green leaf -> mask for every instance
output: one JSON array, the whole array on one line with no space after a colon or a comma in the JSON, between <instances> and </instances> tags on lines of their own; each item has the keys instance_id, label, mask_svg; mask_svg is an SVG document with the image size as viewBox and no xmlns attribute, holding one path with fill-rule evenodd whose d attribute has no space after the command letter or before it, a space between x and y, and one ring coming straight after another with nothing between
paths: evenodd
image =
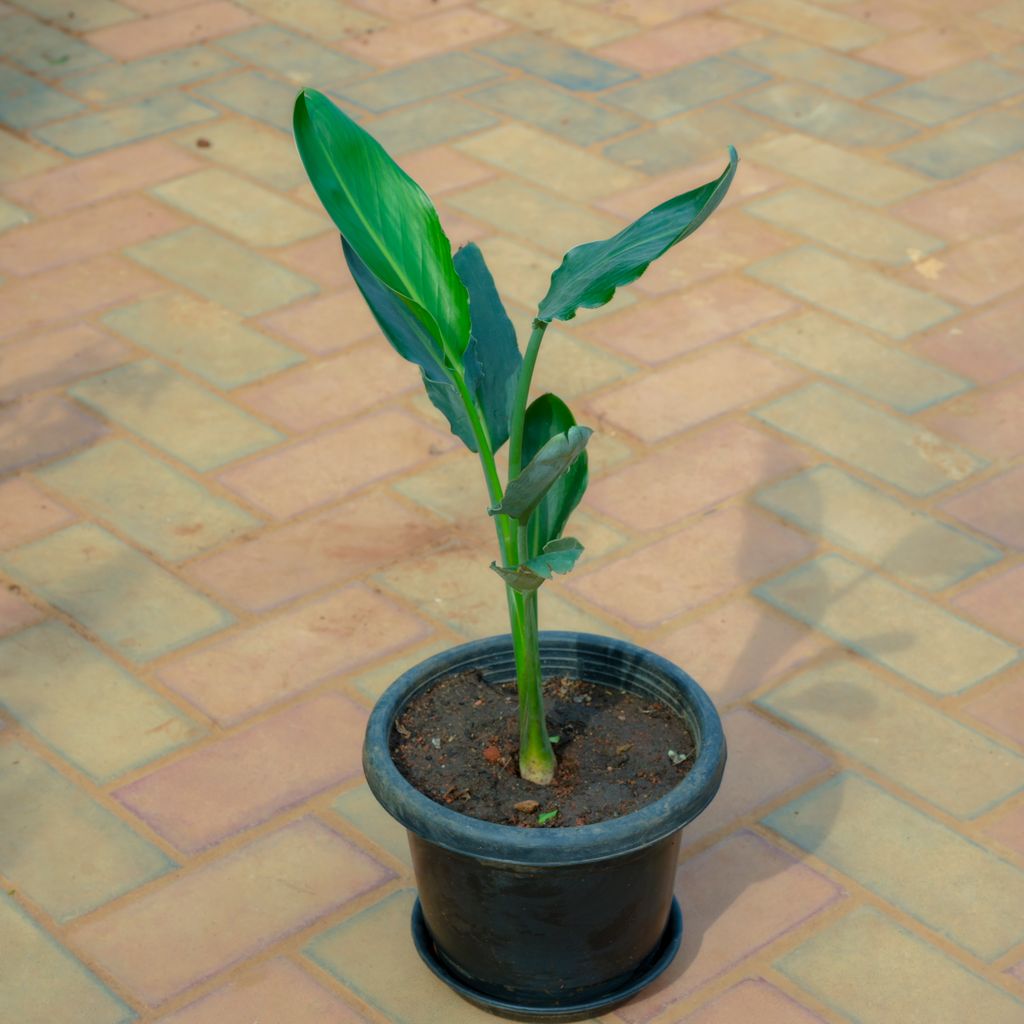
<instances>
[{"instance_id":1,"label":"green leaf","mask_svg":"<svg viewBox=\"0 0 1024 1024\"><path fill-rule=\"evenodd\" d=\"M491 515L505 514L524 523L549 489L583 451L593 431L588 427L572 426L564 433L557 434L548 440L515 479L509 482L501 503L488 509Z\"/></svg>"},{"instance_id":2,"label":"green leaf","mask_svg":"<svg viewBox=\"0 0 1024 1024\"><path fill-rule=\"evenodd\" d=\"M542 825L554 819L558 814L558 808L550 811L539 814L537 818L537 823Z\"/></svg>"},{"instance_id":3,"label":"green leaf","mask_svg":"<svg viewBox=\"0 0 1024 1024\"><path fill-rule=\"evenodd\" d=\"M527 528L528 546L527 557L540 553L548 543L560 537L572 512L580 502L588 484L588 457L585 450L572 464L566 473L558 478L549 489L530 517ZM527 464L553 436L565 433L576 424L573 414L562 400L552 394L544 394L537 398L526 410L523 435L522 458Z\"/></svg>"},{"instance_id":4,"label":"green leaf","mask_svg":"<svg viewBox=\"0 0 1024 1024\"><path fill-rule=\"evenodd\" d=\"M400 297L440 347L459 359L469 343L471 327L467 291L455 270L451 248L432 203L420 187L393 161L380 144L319 92L305 88L296 99L293 120L296 143L310 181L331 218L373 275Z\"/></svg>"},{"instance_id":5,"label":"green leaf","mask_svg":"<svg viewBox=\"0 0 1024 1024\"><path fill-rule=\"evenodd\" d=\"M525 594L536 590L555 573L565 574L571 571L584 549L582 544L574 538L562 538L548 543L541 554L514 568L506 568L491 562L491 569L499 574L511 588Z\"/></svg>"},{"instance_id":6,"label":"green leaf","mask_svg":"<svg viewBox=\"0 0 1024 1024\"><path fill-rule=\"evenodd\" d=\"M471 243L454 254L455 268L469 294L472 331L470 343L464 354L465 377L467 385L483 415L494 452L508 439L511 413L522 362L514 327L504 308L481 251L475 244Z\"/></svg>"},{"instance_id":7,"label":"green leaf","mask_svg":"<svg viewBox=\"0 0 1024 1024\"><path fill-rule=\"evenodd\" d=\"M429 399L446 417L454 434L473 452L477 452L477 444L462 399L454 385L450 381L442 363L443 357L434 340L423 324L409 309L399 296L381 283L342 236L343 252L353 278L384 335L395 350L404 358L420 367L424 385Z\"/></svg>"},{"instance_id":8,"label":"green leaf","mask_svg":"<svg viewBox=\"0 0 1024 1024\"><path fill-rule=\"evenodd\" d=\"M738 158L734 148L729 146L729 164L720 177L698 188L662 203L611 238L574 247L564 257L561 265L553 272L548 292L539 305L538 319L547 322L557 319L566 320L573 318L580 307L593 308L602 306L612 298L617 288L628 284L640 277L652 262L699 227L722 201L735 174Z\"/></svg>"}]
</instances>

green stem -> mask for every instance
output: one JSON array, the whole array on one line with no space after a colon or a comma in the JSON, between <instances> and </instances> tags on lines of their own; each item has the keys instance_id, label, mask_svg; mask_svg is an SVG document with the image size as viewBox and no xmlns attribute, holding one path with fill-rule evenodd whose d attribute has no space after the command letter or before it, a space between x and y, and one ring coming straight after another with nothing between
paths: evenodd
<instances>
[{"instance_id":1,"label":"green stem","mask_svg":"<svg viewBox=\"0 0 1024 1024\"><path fill-rule=\"evenodd\" d=\"M543 684L539 648L538 593L523 594L507 588L516 661L519 702L520 745L519 760L520 775L526 780L543 785L551 784L557 764L548 734L543 697ZM526 411L534 369L547 323L535 319L520 374L510 426L509 449L509 481L515 479L521 470L523 437ZM530 551L526 523L520 523L514 537L515 565L536 553Z\"/></svg>"},{"instance_id":2,"label":"green stem","mask_svg":"<svg viewBox=\"0 0 1024 1024\"><path fill-rule=\"evenodd\" d=\"M521 469L523 437L525 416L532 379L542 339L548 323L544 321L534 320L532 331L522 365L515 398L510 426L509 447L509 481L513 480L518 476Z\"/></svg>"}]
</instances>

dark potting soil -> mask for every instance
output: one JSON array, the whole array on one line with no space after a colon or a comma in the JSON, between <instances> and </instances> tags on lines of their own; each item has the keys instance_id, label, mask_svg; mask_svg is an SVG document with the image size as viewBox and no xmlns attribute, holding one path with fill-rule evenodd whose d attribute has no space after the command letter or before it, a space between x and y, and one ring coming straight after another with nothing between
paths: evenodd
<instances>
[{"instance_id":1,"label":"dark potting soil","mask_svg":"<svg viewBox=\"0 0 1024 1024\"><path fill-rule=\"evenodd\" d=\"M595 823L632 812L667 793L690 771L695 751L694 741L684 721L662 702L606 687L562 678L547 679L544 689L549 734L559 738L554 747L558 764L553 784L541 787L518 776L518 743L517 698L515 683L492 687L475 671L447 677L413 699L395 723L390 742L393 760L401 773L417 789L435 801L474 818L517 826L563 827Z\"/></svg>"}]
</instances>

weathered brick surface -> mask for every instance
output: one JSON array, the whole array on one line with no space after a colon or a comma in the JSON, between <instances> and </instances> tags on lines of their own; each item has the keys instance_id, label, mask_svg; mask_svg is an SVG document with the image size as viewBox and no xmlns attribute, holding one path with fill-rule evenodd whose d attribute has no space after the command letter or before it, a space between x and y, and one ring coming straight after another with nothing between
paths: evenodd
<instances>
[{"instance_id":1,"label":"weathered brick surface","mask_svg":"<svg viewBox=\"0 0 1024 1024\"><path fill-rule=\"evenodd\" d=\"M430 977L408 942L411 867L402 828L380 811L358 773L366 709L398 673L456 640L507 629L477 462L457 445L363 305L289 138L294 90L312 84L340 98L436 199L453 243L479 242L522 336L561 254L718 175L731 142L742 160L724 210L603 309L549 330L534 385L563 395L592 427L592 485L575 525L588 553L576 573L541 597L546 625L626 636L679 663L703 683L723 713L732 757L719 800L685 832L678 883L688 927L682 955L653 990L602 1019L607 1024L899 1024L1023 1020L1021 824L1024 604L1024 200L1024 22L1018 2L974 0L10 0L0 3L0 928L0 1020L29 1024L361 1024L488 1021Z\"/></svg>"}]
</instances>

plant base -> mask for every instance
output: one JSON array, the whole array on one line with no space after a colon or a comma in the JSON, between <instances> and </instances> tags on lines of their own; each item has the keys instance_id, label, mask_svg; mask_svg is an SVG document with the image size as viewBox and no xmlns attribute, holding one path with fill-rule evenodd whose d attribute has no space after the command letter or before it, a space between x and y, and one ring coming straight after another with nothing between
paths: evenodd
<instances>
[{"instance_id":1,"label":"plant base","mask_svg":"<svg viewBox=\"0 0 1024 1024\"><path fill-rule=\"evenodd\" d=\"M419 899L415 902L411 919L413 940L420 957L435 975L470 1003L492 1014L512 1020L556 1024L587 1020L625 1003L660 975L669 965L678 951L683 936L683 917L678 901L673 897L668 923L656 950L634 975L614 990L596 999L578 1003L562 1003L545 1007L500 1000L476 991L450 971L438 953L425 922Z\"/></svg>"}]
</instances>

